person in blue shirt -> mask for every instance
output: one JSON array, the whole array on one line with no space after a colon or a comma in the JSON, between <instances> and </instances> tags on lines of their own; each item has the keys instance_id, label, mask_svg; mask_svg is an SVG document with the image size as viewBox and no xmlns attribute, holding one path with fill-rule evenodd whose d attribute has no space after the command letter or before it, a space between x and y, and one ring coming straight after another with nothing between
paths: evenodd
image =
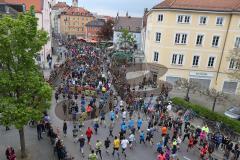
<instances>
[{"instance_id":1,"label":"person in blue shirt","mask_svg":"<svg viewBox=\"0 0 240 160\"><path fill-rule=\"evenodd\" d=\"M114 111L111 111L110 114L110 119L113 123L115 119L115 115Z\"/></svg>"},{"instance_id":2,"label":"person in blue shirt","mask_svg":"<svg viewBox=\"0 0 240 160\"><path fill-rule=\"evenodd\" d=\"M140 144L143 142L145 145L145 135L143 131L141 131L140 136L139 134Z\"/></svg>"},{"instance_id":3,"label":"person in blue shirt","mask_svg":"<svg viewBox=\"0 0 240 160\"><path fill-rule=\"evenodd\" d=\"M128 123L128 126L130 130L134 127L134 120L132 120L131 117Z\"/></svg>"},{"instance_id":4,"label":"person in blue shirt","mask_svg":"<svg viewBox=\"0 0 240 160\"><path fill-rule=\"evenodd\" d=\"M127 126L124 121L121 125L121 133L122 131L125 135L126 132Z\"/></svg>"},{"instance_id":5,"label":"person in blue shirt","mask_svg":"<svg viewBox=\"0 0 240 160\"><path fill-rule=\"evenodd\" d=\"M163 143L160 141L161 142L157 143L157 152L160 153L162 152L163 147Z\"/></svg>"},{"instance_id":6,"label":"person in blue shirt","mask_svg":"<svg viewBox=\"0 0 240 160\"><path fill-rule=\"evenodd\" d=\"M138 116L137 124L138 132L141 128L142 124L143 123L141 118L139 117Z\"/></svg>"}]
</instances>

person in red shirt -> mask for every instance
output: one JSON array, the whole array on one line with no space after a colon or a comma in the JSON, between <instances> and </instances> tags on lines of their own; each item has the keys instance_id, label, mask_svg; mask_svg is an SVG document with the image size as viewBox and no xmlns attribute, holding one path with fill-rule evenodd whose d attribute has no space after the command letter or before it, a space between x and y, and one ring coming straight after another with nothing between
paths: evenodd
<instances>
[{"instance_id":1,"label":"person in red shirt","mask_svg":"<svg viewBox=\"0 0 240 160\"><path fill-rule=\"evenodd\" d=\"M207 153L208 149L208 145L207 144L203 146L200 150L200 156L199 160L205 159L204 158Z\"/></svg>"},{"instance_id":2,"label":"person in red shirt","mask_svg":"<svg viewBox=\"0 0 240 160\"><path fill-rule=\"evenodd\" d=\"M91 128L89 126L86 132L86 134L88 141L88 145L90 142L90 140L93 133Z\"/></svg>"},{"instance_id":3,"label":"person in red shirt","mask_svg":"<svg viewBox=\"0 0 240 160\"><path fill-rule=\"evenodd\" d=\"M188 150L192 148L193 146L194 141L193 134L192 136L191 134L189 139L187 151L188 153Z\"/></svg>"},{"instance_id":4,"label":"person in red shirt","mask_svg":"<svg viewBox=\"0 0 240 160\"><path fill-rule=\"evenodd\" d=\"M158 156L157 155L157 160L166 160L165 155L163 151L162 150Z\"/></svg>"}]
</instances>

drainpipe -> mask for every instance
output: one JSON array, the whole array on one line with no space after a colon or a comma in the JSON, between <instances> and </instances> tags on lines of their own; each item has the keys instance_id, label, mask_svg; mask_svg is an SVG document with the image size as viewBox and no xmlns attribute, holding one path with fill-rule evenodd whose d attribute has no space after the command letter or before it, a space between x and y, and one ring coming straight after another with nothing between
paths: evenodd
<instances>
[{"instance_id":1,"label":"drainpipe","mask_svg":"<svg viewBox=\"0 0 240 160\"><path fill-rule=\"evenodd\" d=\"M224 52L226 47L226 43L228 35L231 22L232 18L232 14L231 13L230 18L227 29L226 36L224 40L223 48L221 54L220 60L218 68L217 73L215 80L215 85L217 85L217 81L219 76L220 69L223 57Z\"/></svg>"},{"instance_id":2,"label":"drainpipe","mask_svg":"<svg viewBox=\"0 0 240 160\"><path fill-rule=\"evenodd\" d=\"M46 55L45 50L45 44L43 47L43 53L44 51L43 56L43 69L45 69L45 53ZM43 10L41 16L42 14L42 30L44 30L43 23L44 25L43 18Z\"/></svg>"}]
</instances>

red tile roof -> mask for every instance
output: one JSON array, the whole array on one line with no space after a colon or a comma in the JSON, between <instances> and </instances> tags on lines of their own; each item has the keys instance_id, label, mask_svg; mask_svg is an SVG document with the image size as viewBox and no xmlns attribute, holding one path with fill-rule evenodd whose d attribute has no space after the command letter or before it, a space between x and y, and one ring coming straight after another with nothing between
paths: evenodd
<instances>
[{"instance_id":1,"label":"red tile roof","mask_svg":"<svg viewBox=\"0 0 240 160\"><path fill-rule=\"evenodd\" d=\"M212 11L223 12L239 12L240 10L240 0L166 0L153 7L153 9L176 9L193 10Z\"/></svg>"},{"instance_id":2,"label":"red tile roof","mask_svg":"<svg viewBox=\"0 0 240 160\"><path fill-rule=\"evenodd\" d=\"M87 10L81 7L72 7L74 6L70 7L65 11L66 16L67 15L76 15L89 16L93 16L93 14Z\"/></svg>"},{"instance_id":3,"label":"red tile roof","mask_svg":"<svg viewBox=\"0 0 240 160\"><path fill-rule=\"evenodd\" d=\"M53 6L53 9L58 9L63 8L70 7L69 4L68 6L66 2L59 2Z\"/></svg>"},{"instance_id":4,"label":"red tile roof","mask_svg":"<svg viewBox=\"0 0 240 160\"><path fill-rule=\"evenodd\" d=\"M26 10L29 10L32 5L35 7L35 12L41 12L43 8L43 0L0 0L0 2L8 3L13 4L25 4L26 8Z\"/></svg>"}]
</instances>

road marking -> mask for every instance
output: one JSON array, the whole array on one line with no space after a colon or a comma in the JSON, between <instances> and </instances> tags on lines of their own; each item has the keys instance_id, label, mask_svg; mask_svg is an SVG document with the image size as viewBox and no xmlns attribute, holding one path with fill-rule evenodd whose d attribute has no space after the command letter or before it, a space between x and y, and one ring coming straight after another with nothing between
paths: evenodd
<instances>
[{"instance_id":1,"label":"road marking","mask_svg":"<svg viewBox=\"0 0 240 160\"><path fill-rule=\"evenodd\" d=\"M185 155L184 158L184 159L188 160L192 160L191 159L186 157Z\"/></svg>"}]
</instances>

